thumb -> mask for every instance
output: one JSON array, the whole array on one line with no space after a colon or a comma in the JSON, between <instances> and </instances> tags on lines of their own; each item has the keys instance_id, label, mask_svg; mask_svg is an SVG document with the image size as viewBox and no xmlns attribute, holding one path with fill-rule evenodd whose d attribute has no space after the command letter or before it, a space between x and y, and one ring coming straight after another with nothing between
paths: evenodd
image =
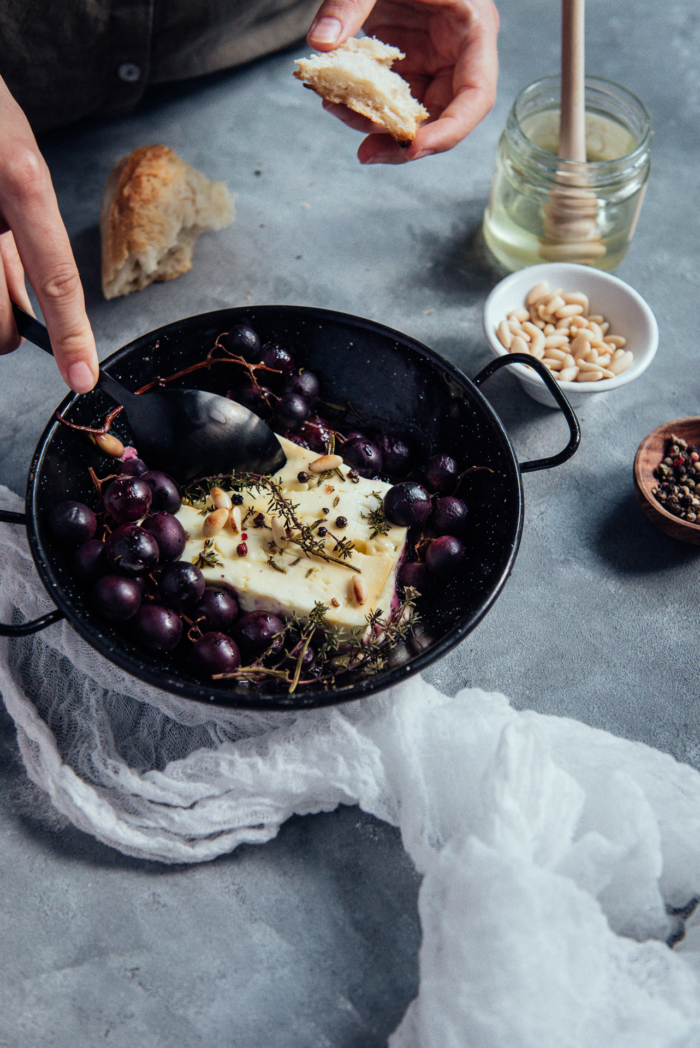
<instances>
[{"instance_id":1,"label":"thumb","mask_svg":"<svg viewBox=\"0 0 700 1048\"><path fill-rule=\"evenodd\" d=\"M319 51L330 51L341 45L361 28L373 8L375 0L325 0L318 12L307 35L307 43Z\"/></svg>"}]
</instances>

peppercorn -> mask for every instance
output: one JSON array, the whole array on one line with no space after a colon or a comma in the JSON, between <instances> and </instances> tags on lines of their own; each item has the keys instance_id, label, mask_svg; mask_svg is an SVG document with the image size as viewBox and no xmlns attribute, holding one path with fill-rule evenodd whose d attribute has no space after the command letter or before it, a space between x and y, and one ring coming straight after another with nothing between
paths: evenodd
<instances>
[{"instance_id":1,"label":"peppercorn","mask_svg":"<svg viewBox=\"0 0 700 1048\"><path fill-rule=\"evenodd\" d=\"M244 501L243 496L239 493L232 493L230 497L233 505L242 505Z\"/></svg>"},{"instance_id":2,"label":"peppercorn","mask_svg":"<svg viewBox=\"0 0 700 1048\"><path fill-rule=\"evenodd\" d=\"M304 471L300 471L297 475L297 479L300 483L304 483L308 482L309 478L309 474Z\"/></svg>"},{"instance_id":3,"label":"peppercorn","mask_svg":"<svg viewBox=\"0 0 700 1048\"><path fill-rule=\"evenodd\" d=\"M342 516L338 516L335 521L335 525L340 529L346 528L348 522L346 517Z\"/></svg>"},{"instance_id":4,"label":"peppercorn","mask_svg":"<svg viewBox=\"0 0 700 1048\"><path fill-rule=\"evenodd\" d=\"M322 537L326 536L328 532L326 527L322 526L320 526L317 530L317 535L321 537Z\"/></svg>"}]
</instances>

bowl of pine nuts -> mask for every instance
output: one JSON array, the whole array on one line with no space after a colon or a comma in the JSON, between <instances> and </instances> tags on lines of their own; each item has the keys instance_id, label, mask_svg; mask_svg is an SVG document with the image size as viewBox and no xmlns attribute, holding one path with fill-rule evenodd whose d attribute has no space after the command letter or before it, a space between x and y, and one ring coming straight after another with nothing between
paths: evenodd
<instances>
[{"instance_id":1,"label":"bowl of pine nuts","mask_svg":"<svg viewBox=\"0 0 700 1048\"><path fill-rule=\"evenodd\" d=\"M590 396L614 390L639 377L651 363L658 346L658 326L653 312L637 291L620 279L604 271L574 263L545 263L515 272L496 285L488 297L484 309L484 331L491 350L497 356L518 353L534 355L547 366L574 408L583 406ZM527 365L519 363L512 367L525 390L534 400L554 408L557 404L540 377Z\"/></svg>"}]
</instances>

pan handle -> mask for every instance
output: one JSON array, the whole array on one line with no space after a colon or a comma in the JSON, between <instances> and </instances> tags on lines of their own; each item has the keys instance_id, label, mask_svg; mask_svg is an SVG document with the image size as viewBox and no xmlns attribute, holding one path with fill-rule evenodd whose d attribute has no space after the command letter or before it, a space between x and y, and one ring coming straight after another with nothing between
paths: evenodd
<instances>
[{"instance_id":1,"label":"pan handle","mask_svg":"<svg viewBox=\"0 0 700 1048\"><path fill-rule=\"evenodd\" d=\"M472 380L478 387L500 368L517 363L525 364L535 370L543 380L564 415L570 431L570 439L565 448L556 455L519 464L521 473L546 469L562 464L574 455L580 444L581 434L578 419L565 395L545 365L532 355L515 353L495 358Z\"/></svg>"},{"instance_id":2,"label":"pan handle","mask_svg":"<svg viewBox=\"0 0 700 1048\"><path fill-rule=\"evenodd\" d=\"M59 621L65 617L64 613L59 608L34 620L18 624L0 624L0 636L19 637L25 636L42 630L55 622ZM26 514L3 510L0 510L0 521L24 525L26 524Z\"/></svg>"}]
</instances>

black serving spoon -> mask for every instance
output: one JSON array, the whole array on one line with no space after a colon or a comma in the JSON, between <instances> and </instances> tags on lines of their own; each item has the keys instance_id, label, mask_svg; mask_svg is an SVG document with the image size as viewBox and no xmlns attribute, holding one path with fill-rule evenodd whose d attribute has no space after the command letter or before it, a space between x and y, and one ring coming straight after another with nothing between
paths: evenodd
<instances>
[{"instance_id":1,"label":"black serving spoon","mask_svg":"<svg viewBox=\"0 0 700 1048\"><path fill-rule=\"evenodd\" d=\"M138 395L128 390L101 369L95 386L124 407L139 456L152 468L167 473L183 484L199 476L209 476L236 470L265 474L275 473L286 463L286 457L276 436L267 424L245 407L223 396L193 389L165 389ZM13 312L19 335L53 356L49 335L45 326L13 303Z\"/></svg>"}]
</instances>

